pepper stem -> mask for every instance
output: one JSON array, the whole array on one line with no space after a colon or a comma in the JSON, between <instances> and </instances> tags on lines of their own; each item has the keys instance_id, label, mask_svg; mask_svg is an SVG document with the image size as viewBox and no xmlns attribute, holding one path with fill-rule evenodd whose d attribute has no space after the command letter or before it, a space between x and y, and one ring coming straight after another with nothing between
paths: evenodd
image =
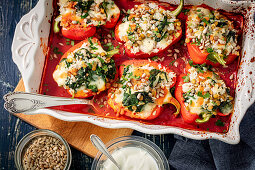
<instances>
[{"instance_id":1,"label":"pepper stem","mask_svg":"<svg viewBox=\"0 0 255 170\"><path fill-rule=\"evenodd\" d=\"M179 114L181 106L180 105L180 104L175 98L171 97L170 102L172 104L176 107L176 112L173 114L176 116Z\"/></svg>"},{"instance_id":2,"label":"pepper stem","mask_svg":"<svg viewBox=\"0 0 255 170\"><path fill-rule=\"evenodd\" d=\"M54 25L54 29L53 27L54 33L59 33L60 31L59 25L60 21L59 17L60 19L60 14L55 20Z\"/></svg>"},{"instance_id":3,"label":"pepper stem","mask_svg":"<svg viewBox=\"0 0 255 170\"><path fill-rule=\"evenodd\" d=\"M180 13L182 9L184 4L184 0L180 0L180 4L179 5L175 10L171 12L172 14L172 15L176 16Z\"/></svg>"},{"instance_id":4,"label":"pepper stem","mask_svg":"<svg viewBox=\"0 0 255 170\"><path fill-rule=\"evenodd\" d=\"M202 119L196 119L195 122L198 123L204 123L209 121L209 120L212 116L212 114L208 114L204 113L202 116Z\"/></svg>"},{"instance_id":5,"label":"pepper stem","mask_svg":"<svg viewBox=\"0 0 255 170\"><path fill-rule=\"evenodd\" d=\"M119 49L115 49L107 52L107 57L109 58L113 56L114 55L119 53Z\"/></svg>"},{"instance_id":6,"label":"pepper stem","mask_svg":"<svg viewBox=\"0 0 255 170\"><path fill-rule=\"evenodd\" d=\"M224 66L226 62L223 58L224 57L221 57L217 54L219 53L213 52L211 53L207 56L207 59L215 63L217 63L217 62Z\"/></svg>"}]
</instances>

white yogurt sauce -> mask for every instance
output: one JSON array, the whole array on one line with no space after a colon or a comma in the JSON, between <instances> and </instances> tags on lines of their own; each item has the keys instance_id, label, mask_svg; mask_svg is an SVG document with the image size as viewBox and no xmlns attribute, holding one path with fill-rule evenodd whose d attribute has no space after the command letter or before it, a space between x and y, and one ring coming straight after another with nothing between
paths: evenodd
<instances>
[{"instance_id":1,"label":"white yogurt sauce","mask_svg":"<svg viewBox=\"0 0 255 170\"><path fill-rule=\"evenodd\" d=\"M121 168L121 170L159 170L158 166L154 158L145 150L141 148L133 147L124 147L113 152L112 155L113 157L120 166ZM101 170L118 170L118 168L108 159L103 163L103 168L102 166Z\"/></svg>"}]
</instances>

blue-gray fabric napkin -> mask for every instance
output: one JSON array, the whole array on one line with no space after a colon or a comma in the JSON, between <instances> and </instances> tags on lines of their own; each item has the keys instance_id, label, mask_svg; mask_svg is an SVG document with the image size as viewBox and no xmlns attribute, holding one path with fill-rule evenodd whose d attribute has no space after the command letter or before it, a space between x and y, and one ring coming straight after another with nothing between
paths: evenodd
<instances>
[{"instance_id":1,"label":"blue-gray fabric napkin","mask_svg":"<svg viewBox=\"0 0 255 170\"><path fill-rule=\"evenodd\" d=\"M171 153L169 160L170 165L174 168L180 170L191 170L195 169L202 170L206 169L207 170L213 169L224 170L255 170L255 103L248 109L240 125L240 134L241 138L240 143L236 145L232 145L216 140L206 140L202 141L189 139L176 135L174 136L177 140Z\"/></svg>"}]
</instances>

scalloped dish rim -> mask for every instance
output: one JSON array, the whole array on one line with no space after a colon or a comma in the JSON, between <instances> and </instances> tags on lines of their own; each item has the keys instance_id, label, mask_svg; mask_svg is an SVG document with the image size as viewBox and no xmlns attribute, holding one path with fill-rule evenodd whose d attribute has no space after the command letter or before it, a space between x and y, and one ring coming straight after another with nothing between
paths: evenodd
<instances>
[{"instance_id":1,"label":"scalloped dish rim","mask_svg":"<svg viewBox=\"0 0 255 170\"><path fill-rule=\"evenodd\" d=\"M243 41L242 56L237 76L238 77L235 98L234 112L231 118L229 129L227 133L221 133L183 129L177 127L157 125L150 125L144 124L134 121L127 121L104 118L91 115L81 114L49 109L41 109L28 113L31 114L47 114L65 121L82 121L87 122L106 128L130 128L144 133L153 134L166 134L171 133L198 140L213 139L217 139L230 144L236 144L240 142L239 126L246 111L255 100L255 82L255 64L253 55L255 52L255 39L252 35L255 31L254 21L253 19L255 8L255 3L242 1L238 2L222 0L211 1L209 0L186 0L184 4L191 4L195 5L203 3L213 7L220 6L223 10L235 12L249 8L249 9L245 16L245 30L243 36ZM12 47L12 54L13 60L18 67L22 75L26 91L27 92L38 92L44 65L45 57L47 53L48 41L51 19L53 13L52 0L39 0L37 4L29 13L22 17L16 27ZM178 4L179 0L174 0L171 4ZM164 2L168 2L168 0L163 0Z\"/></svg>"}]
</instances>

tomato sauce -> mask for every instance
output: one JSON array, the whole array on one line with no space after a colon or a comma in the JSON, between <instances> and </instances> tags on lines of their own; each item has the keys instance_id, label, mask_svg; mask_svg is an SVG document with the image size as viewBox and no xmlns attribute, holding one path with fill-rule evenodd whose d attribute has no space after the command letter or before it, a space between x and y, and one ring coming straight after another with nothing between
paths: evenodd
<instances>
[{"instance_id":1,"label":"tomato sauce","mask_svg":"<svg viewBox=\"0 0 255 170\"><path fill-rule=\"evenodd\" d=\"M85 114L96 115L102 117L121 120L136 121L146 124L170 126L202 131L207 131L225 133L228 131L231 115L223 117L217 116L211 118L208 123L198 124L191 124L185 123L179 114L176 118L173 114L176 110L174 106L169 104L163 106L163 111L156 119L150 120L137 120L122 115L118 117L107 104L107 91L89 99L94 101L96 109L91 106L85 105L75 105L52 107L50 108L54 109ZM58 87L57 83L53 79L52 74L62 55L70 48L80 41L74 41L67 39L60 34L55 34L53 31L53 23L49 39L49 52L46 58L45 65L40 88L40 93L53 96L66 97L72 98L63 87ZM190 60L187 48L184 43L185 37L185 21L187 17L183 11L178 17L182 22L183 32L182 39L176 44L175 44L166 51L158 56L157 62L169 67L177 74L177 76L184 72L184 69L188 61ZM103 45L110 42L116 47L119 46L120 54L113 56L118 67L124 60L130 60L123 52L124 47L122 43L117 42L113 35L114 29L107 29L99 26L95 35ZM236 78L239 61L236 59L234 62L226 67L221 66L217 68L214 68L215 70L225 82L228 87L230 87L230 92L233 97L235 92L237 78ZM242 32L243 16L238 14L228 13L223 11L224 14L234 21L235 28ZM122 9L127 10L139 2L129 1L131 0L120 0L115 3ZM166 3L159 3L162 5L172 10L176 7ZM58 8L55 0L54 2L55 10L53 20L58 14ZM216 125L219 120L224 123L219 126ZM184 9L188 9L192 6L185 6ZM238 41L241 42L241 36Z\"/></svg>"}]
</instances>

